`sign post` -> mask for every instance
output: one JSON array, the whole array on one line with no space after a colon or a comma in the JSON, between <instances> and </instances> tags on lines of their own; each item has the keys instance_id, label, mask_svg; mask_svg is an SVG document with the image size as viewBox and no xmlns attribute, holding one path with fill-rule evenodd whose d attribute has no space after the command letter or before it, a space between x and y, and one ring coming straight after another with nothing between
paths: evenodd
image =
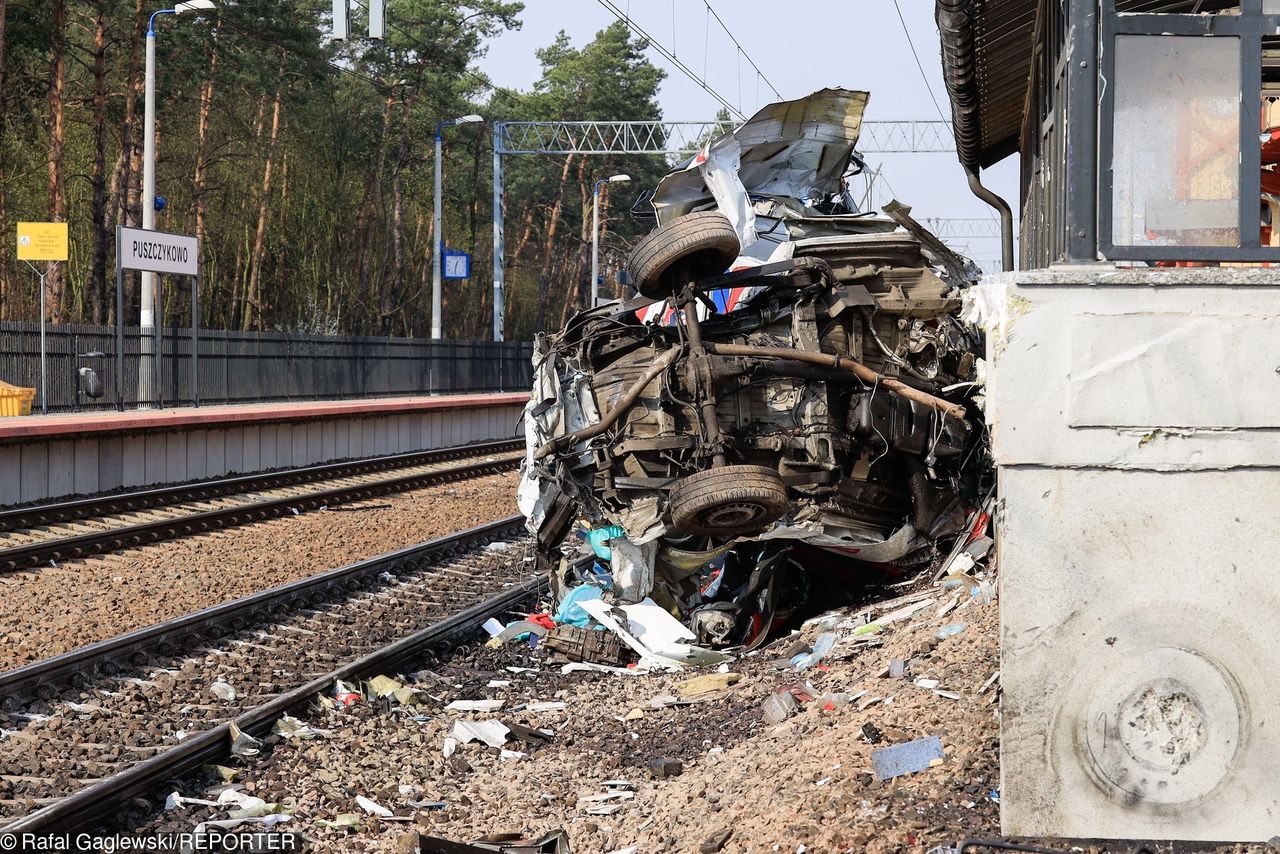
<instances>
[{"instance_id":1,"label":"sign post","mask_svg":"<svg viewBox=\"0 0 1280 854\"><path fill-rule=\"evenodd\" d=\"M192 326L191 330L192 362L192 399L198 402L197 376L196 372L198 333L198 301L199 247L196 237L136 228L120 227L117 232L117 285L120 289L122 270L127 269L161 274L166 273L190 277L192 290ZM157 322L154 327L156 338L153 350L156 404L162 403L161 367L163 322ZM123 340L122 327L118 327L118 339ZM122 373L122 366L118 363L117 374Z\"/></svg>"},{"instance_id":2,"label":"sign post","mask_svg":"<svg viewBox=\"0 0 1280 854\"><path fill-rule=\"evenodd\" d=\"M40 404L42 413L47 413L47 355L46 332L46 277L49 267L47 263L44 272L35 266L31 261L43 261L54 263L68 260L68 227L66 223L54 222L50 223L20 222L17 227L17 259L26 262L39 277L40 351Z\"/></svg>"}]
</instances>

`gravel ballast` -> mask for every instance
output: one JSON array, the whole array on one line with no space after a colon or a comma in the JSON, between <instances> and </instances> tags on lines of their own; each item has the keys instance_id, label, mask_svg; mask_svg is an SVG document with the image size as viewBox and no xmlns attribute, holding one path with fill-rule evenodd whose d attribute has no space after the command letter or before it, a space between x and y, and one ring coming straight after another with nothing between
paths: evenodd
<instances>
[{"instance_id":1,"label":"gravel ballast","mask_svg":"<svg viewBox=\"0 0 1280 854\"><path fill-rule=\"evenodd\" d=\"M382 497L331 509L266 521L29 572L0 576L0 625L7 627L0 639L0 671L320 572L516 513L513 497L516 474L491 476Z\"/></svg>"}]
</instances>

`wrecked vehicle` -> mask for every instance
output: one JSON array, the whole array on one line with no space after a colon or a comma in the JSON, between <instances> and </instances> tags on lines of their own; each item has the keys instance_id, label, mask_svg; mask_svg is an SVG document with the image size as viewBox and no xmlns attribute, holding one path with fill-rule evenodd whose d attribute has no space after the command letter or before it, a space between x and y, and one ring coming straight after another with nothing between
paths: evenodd
<instances>
[{"instance_id":1,"label":"wrecked vehicle","mask_svg":"<svg viewBox=\"0 0 1280 854\"><path fill-rule=\"evenodd\" d=\"M781 607L803 594L804 578L788 545L803 544L878 564L920 563L938 540L957 533L976 504L986 446L977 408L980 334L957 319L961 291L976 282L977 268L953 253L894 203L881 215L858 211L846 184L868 93L824 89L800 100L771 104L665 177L652 196L659 226L633 248L627 267L640 296L578 312L560 333L540 336L535 346L535 388L525 413L527 451L518 498L543 563L562 590L569 587L566 539L582 519L621 603L649 597L680 614L704 643L760 641Z\"/></svg>"}]
</instances>

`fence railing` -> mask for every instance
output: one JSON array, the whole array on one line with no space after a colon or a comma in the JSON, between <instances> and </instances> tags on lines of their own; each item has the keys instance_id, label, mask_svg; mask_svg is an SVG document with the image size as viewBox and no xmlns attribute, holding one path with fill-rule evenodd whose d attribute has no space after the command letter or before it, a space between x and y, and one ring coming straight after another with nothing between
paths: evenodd
<instances>
[{"instance_id":1,"label":"fence railing","mask_svg":"<svg viewBox=\"0 0 1280 854\"><path fill-rule=\"evenodd\" d=\"M196 390L199 404L371 397L440 393L523 391L531 387L531 343L240 332L200 329L198 338ZM125 327L123 355L123 384L117 385L116 336L114 327L50 323L46 328L47 386L44 390L48 412L75 409L78 369L90 367L102 382L103 395L93 400L81 394L79 405L84 410L138 407L139 366L144 344L138 327ZM38 323L0 321L0 380L24 387L40 388L40 336ZM160 379L161 405L187 406L197 402L192 387L190 329L164 328ZM40 411L39 393L32 411Z\"/></svg>"}]
</instances>

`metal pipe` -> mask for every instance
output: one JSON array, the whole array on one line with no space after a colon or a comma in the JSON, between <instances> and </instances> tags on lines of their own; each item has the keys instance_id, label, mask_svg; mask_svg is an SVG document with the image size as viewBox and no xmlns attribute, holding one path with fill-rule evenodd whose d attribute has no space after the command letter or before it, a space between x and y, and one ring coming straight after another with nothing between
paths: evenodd
<instances>
[{"instance_id":1,"label":"metal pipe","mask_svg":"<svg viewBox=\"0 0 1280 854\"><path fill-rule=\"evenodd\" d=\"M502 137L504 130L504 123L496 122L494 126L493 147L493 341L504 341L504 227L503 204L504 187L503 170Z\"/></svg>"},{"instance_id":2,"label":"metal pipe","mask_svg":"<svg viewBox=\"0 0 1280 854\"><path fill-rule=\"evenodd\" d=\"M431 338L439 340L442 336L442 272L444 241L442 233L442 196L441 192L442 170L442 130L445 123L441 123L436 130L434 146L435 157L434 164L434 248L432 266L432 297Z\"/></svg>"},{"instance_id":3,"label":"metal pipe","mask_svg":"<svg viewBox=\"0 0 1280 854\"><path fill-rule=\"evenodd\" d=\"M139 363L138 404L140 408L148 408L154 403L159 381L161 348L156 320L157 308L156 290L159 279L154 272L141 272L140 277L140 338L141 350ZM169 10L161 10L151 16L145 42L144 128L142 207L142 229L150 230L154 229L155 209L155 56L156 43L155 16L161 14L167 14Z\"/></svg>"},{"instance_id":4,"label":"metal pipe","mask_svg":"<svg viewBox=\"0 0 1280 854\"><path fill-rule=\"evenodd\" d=\"M882 386L888 391L956 418L962 419L967 415L964 407L947 401L908 385L900 380L882 375L868 367L846 356L778 347L761 347L746 345L712 343L704 345L711 354L726 356L754 356L802 361L848 371L867 383Z\"/></svg>"},{"instance_id":5,"label":"metal pipe","mask_svg":"<svg viewBox=\"0 0 1280 854\"><path fill-rule=\"evenodd\" d=\"M1002 261L1002 267L1005 272L1012 271L1014 267L1013 234L1013 219L1010 207L1004 200L982 184L977 171L966 164L964 168L968 178L969 186L974 195L998 211L1001 219Z\"/></svg>"},{"instance_id":6,"label":"metal pipe","mask_svg":"<svg viewBox=\"0 0 1280 854\"><path fill-rule=\"evenodd\" d=\"M570 446L599 435L608 429L633 406L646 386L672 365L682 352L679 348L672 348L656 361L649 368L627 391L619 400L616 405L595 424L569 434L555 438L539 447L534 456L535 461L543 459L559 449Z\"/></svg>"}]
</instances>

